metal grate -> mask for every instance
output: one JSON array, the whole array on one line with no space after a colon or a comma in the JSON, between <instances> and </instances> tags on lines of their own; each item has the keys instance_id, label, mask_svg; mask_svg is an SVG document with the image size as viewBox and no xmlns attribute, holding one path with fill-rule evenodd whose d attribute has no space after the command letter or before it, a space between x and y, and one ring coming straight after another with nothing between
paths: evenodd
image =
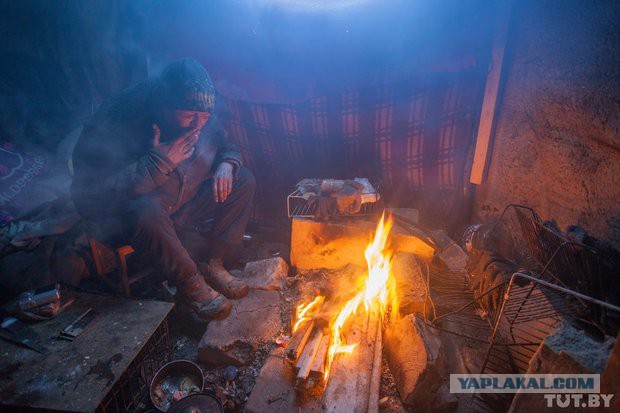
<instances>
[{"instance_id":1,"label":"metal grate","mask_svg":"<svg viewBox=\"0 0 620 413\"><path fill-rule=\"evenodd\" d=\"M484 312L469 285L467 274L463 271L454 271L432 264L427 270L427 283L432 296L433 308L432 317L426 323L433 328L460 337L466 347L477 348L488 345L493 329L492 321L497 315L489 314L485 317L480 317ZM485 394L467 398L465 402L469 411L484 412L505 411L510 402L510 395L493 395L492 399ZM504 373L515 369L509 350L506 346L494 346L489 357L487 372ZM468 361L471 365L472 371L479 369L484 361L484 352L480 353L476 352L478 356L470 357Z\"/></svg>"},{"instance_id":2,"label":"metal grate","mask_svg":"<svg viewBox=\"0 0 620 413\"><path fill-rule=\"evenodd\" d=\"M144 406L148 403L150 382L160 367L170 360L172 355L172 347L169 332L167 317L161 323L139 353L106 396L96 410L97 413L135 412L144 410Z\"/></svg>"},{"instance_id":3,"label":"metal grate","mask_svg":"<svg viewBox=\"0 0 620 413\"><path fill-rule=\"evenodd\" d=\"M620 309L609 269L600 251L574 241L568 240L541 221L537 214L530 208L517 205L509 205L493 228L484 235L485 245L529 271L516 272L507 280L491 288L460 306L471 292L461 284L452 286L442 281L441 274L434 274L435 284L439 284L443 297L451 306L441 305L441 300L437 300L437 308L441 314L431 321L431 325L440 330L486 344L486 351L479 373L525 373L528 369L530 360L546 337L562 322L584 326L599 334L617 335ZM513 395L473 395L470 406L477 411L486 406L486 410L505 409ZM463 333L463 326L474 328L481 320L475 314L484 314L487 327L477 327L478 338ZM490 299L494 305L485 305Z\"/></svg>"},{"instance_id":4,"label":"metal grate","mask_svg":"<svg viewBox=\"0 0 620 413\"><path fill-rule=\"evenodd\" d=\"M616 281L616 271L617 259L609 253L567 238L554 225L542 221L536 212L531 208L519 205L512 204L507 206L494 226L485 236L485 244L490 245L503 256L514 261L543 280L620 307L620 287ZM617 329L620 320L617 315L604 306L597 306L586 300L588 317L609 331Z\"/></svg>"},{"instance_id":5,"label":"metal grate","mask_svg":"<svg viewBox=\"0 0 620 413\"><path fill-rule=\"evenodd\" d=\"M308 202L303 196L300 190L298 188L287 196L287 212L289 218L312 218L316 216L317 203L313 202ZM362 204L360 211L355 216L368 215L375 215L379 209L378 205L380 201L378 184L372 183L375 192L363 192L362 195L370 195L375 196L379 201Z\"/></svg>"},{"instance_id":6,"label":"metal grate","mask_svg":"<svg viewBox=\"0 0 620 413\"><path fill-rule=\"evenodd\" d=\"M485 343L487 348L479 373L527 373L530 361L540 345L549 334L553 332L560 322L598 327L597 323L588 317L591 305L620 316L619 307L554 284L528 274L516 272L511 277L509 281L496 286L457 309L443 314L431 321L431 325L444 331L469 339ZM501 395L477 394L472 396L470 407L480 412L483 407L494 411L498 406L507 406L514 395L510 394ZM484 321L475 315L482 309L481 300L489 294L497 294L501 299L500 305L490 309ZM475 329L481 336L475 337L461 333L463 327ZM455 330L454 325L460 326Z\"/></svg>"},{"instance_id":7,"label":"metal grate","mask_svg":"<svg viewBox=\"0 0 620 413\"><path fill-rule=\"evenodd\" d=\"M620 315L620 308L613 305L560 286L551 283L531 275L517 272L513 274L509 282L504 284L505 290L502 303L499 308L490 342L489 353L494 345L510 346L519 372L526 372L529 361L539 345L549 333L553 331L560 321L591 326L593 328L600 328L596 322L589 318L587 310L589 306L597 306ZM483 364L482 373L486 369Z\"/></svg>"}]
</instances>

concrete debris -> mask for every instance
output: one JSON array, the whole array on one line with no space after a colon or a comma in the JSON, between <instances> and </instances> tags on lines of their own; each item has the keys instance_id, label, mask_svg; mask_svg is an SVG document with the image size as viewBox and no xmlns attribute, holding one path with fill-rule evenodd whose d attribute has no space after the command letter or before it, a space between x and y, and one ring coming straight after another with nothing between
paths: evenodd
<instances>
[{"instance_id":1,"label":"concrete debris","mask_svg":"<svg viewBox=\"0 0 620 413\"><path fill-rule=\"evenodd\" d=\"M424 312L424 303L426 295L426 290L418 263L415 256L409 253L398 253L393 257L392 267L392 271L396 279L399 302L400 314L405 315Z\"/></svg>"},{"instance_id":2,"label":"concrete debris","mask_svg":"<svg viewBox=\"0 0 620 413\"><path fill-rule=\"evenodd\" d=\"M562 322L557 329L544 340L530 361L527 374L591 374L602 373L614 342L613 337L603 342L597 341L587 336L584 331L578 330L567 322ZM582 408L548 408L546 400L540 394L526 393L517 393L510 406L509 413L513 413L525 411L582 411Z\"/></svg>"},{"instance_id":3,"label":"concrete debris","mask_svg":"<svg viewBox=\"0 0 620 413\"><path fill-rule=\"evenodd\" d=\"M276 348L269 356L262 368L245 407L245 413L261 413L271 411L275 411L285 413L296 413L299 409L295 404L296 394L293 386L295 374L292 365L284 360L284 348Z\"/></svg>"},{"instance_id":4,"label":"concrete debris","mask_svg":"<svg viewBox=\"0 0 620 413\"><path fill-rule=\"evenodd\" d=\"M467 253L457 244L451 239L445 231L441 230L435 230L430 232L433 239L439 248L438 257L446 267L453 271L461 271L465 269L468 259Z\"/></svg>"},{"instance_id":5,"label":"concrete debris","mask_svg":"<svg viewBox=\"0 0 620 413\"><path fill-rule=\"evenodd\" d=\"M601 376L601 393L606 394L612 394L616 395L612 399L609 411L620 411L620 374L618 374L620 371L620 342L620 334L616 339L616 340L608 359L607 364ZM604 411L608 409L600 409Z\"/></svg>"},{"instance_id":6,"label":"concrete debris","mask_svg":"<svg viewBox=\"0 0 620 413\"><path fill-rule=\"evenodd\" d=\"M229 318L210 322L198 346L198 360L213 366L224 366L228 365L243 366L251 360L253 351L261 344L273 340L281 332L282 326L280 311L280 294L275 291L251 290L249 294L241 300L232 300L233 308Z\"/></svg>"},{"instance_id":7,"label":"concrete debris","mask_svg":"<svg viewBox=\"0 0 620 413\"><path fill-rule=\"evenodd\" d=\"M418 412L431 412L436 395L448 374L446 369L441 341L438 334L427 326L421 319L413 315L410 315L402 318L397 322L388 326L384 334L385 355L400 395L404 404L415 407Z\"/></svg>"},{"instance_id":8,"label":"concrete debris","mask_svg":"<svg viewBox=\"0 0 620 413\"><path fill-rule=\"evenodd\" d=\"M280 257L276 257L258 261L250 262L246 264L243 277L250 287L253 288L263 290L281 290L283 282L287 278L289 268L286 262Z\"/></svg>"}]
</instances>

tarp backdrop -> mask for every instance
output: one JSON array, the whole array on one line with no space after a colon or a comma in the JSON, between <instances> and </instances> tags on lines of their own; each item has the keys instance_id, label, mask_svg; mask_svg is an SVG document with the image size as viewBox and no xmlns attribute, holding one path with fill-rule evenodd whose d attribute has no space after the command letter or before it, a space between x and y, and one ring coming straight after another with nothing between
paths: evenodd
<instances>
[{"instance_id":1,"label":"tarp backdrop","mask_svg":"<svg viewBox=\"0 0 620 413\"><path fill-rule=\"evenodd\" d=\"M425 207L431 199L435 206L427 211L426 218L432 222L443 220L444 225L459 217L463 202L463 181L467 155L472 143L479 105L480 75L472 69L455 73L420 75L406 82L345 92L341 94L315 97L302 102L290 104L263 104L227 99L222 119L231 139L239 145L247 165L257 176L258 188L256 212L258 216L282 215L288 192L292 192L297 181L307 177L340 178L366 177L380 184L381 192L388 205Z\"/></svg>"}]
</instances>

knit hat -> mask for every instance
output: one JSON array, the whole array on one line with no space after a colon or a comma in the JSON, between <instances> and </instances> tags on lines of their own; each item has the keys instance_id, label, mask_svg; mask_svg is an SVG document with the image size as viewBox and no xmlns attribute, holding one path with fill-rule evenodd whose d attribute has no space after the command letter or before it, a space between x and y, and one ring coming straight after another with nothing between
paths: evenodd
<instances>
[{"instance_id":1,"label":"knit hat","mask_svg":"<svg viewBox=\"0 0 620 413\"><path fill-rule=\"evenodd\" d=\"M215 88L205 68L199 63L193 59L186 58L169 64L163 71L161 75L161 89L159 95L160 102L166 107L181 110L187 110L205 112L213 112L215 101Z\"/></svg>"}]
</instances>

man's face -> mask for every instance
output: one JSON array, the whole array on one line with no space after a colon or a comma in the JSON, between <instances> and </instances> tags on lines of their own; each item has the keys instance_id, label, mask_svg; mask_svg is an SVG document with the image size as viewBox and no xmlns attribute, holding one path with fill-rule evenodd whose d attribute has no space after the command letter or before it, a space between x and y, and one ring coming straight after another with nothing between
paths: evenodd
<instances>
[{"instance_id":1,"label":"man's face","mask_svg":"<svg viewBox=\"0 0 620 413\"><path fill-rule=\"evenodd\" d=\"M185 110L177 110L167 109L163 111L165 130L170 135L168 139L173 139L181 133L195 128L202 129L209 119L211 114L209 112L205 112Z\"/></svg>"}]
</instances>

